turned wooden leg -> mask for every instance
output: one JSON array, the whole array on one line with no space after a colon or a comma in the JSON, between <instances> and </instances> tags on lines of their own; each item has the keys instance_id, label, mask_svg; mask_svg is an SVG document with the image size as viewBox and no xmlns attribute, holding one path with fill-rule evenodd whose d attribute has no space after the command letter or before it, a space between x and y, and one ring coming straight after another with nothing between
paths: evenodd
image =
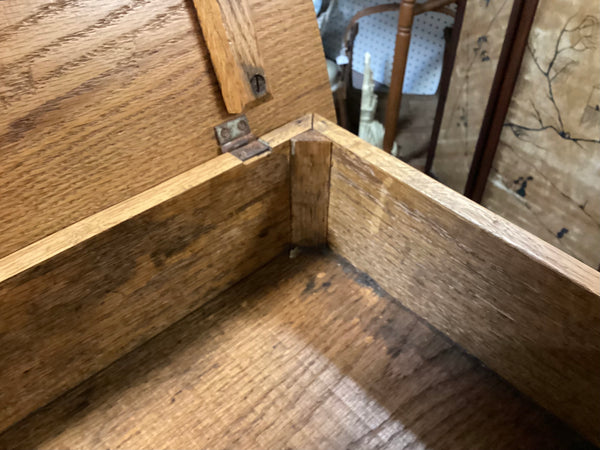
<instances>
[{"instance_id":1,"label":"turned wooden leg","mask_svg":"<svg viewBox=\"0 0 600 450\"><path fill-rule=\"evenodd\" d=\"M386 152L391 152L396 135L396 130L402 93L405 72L408 54L413 20L414 14L415 0L403 0L400 7L394 59L389 96L387 105L385 121L385 131L383 147Z\"/></svg>"}]
</instances>

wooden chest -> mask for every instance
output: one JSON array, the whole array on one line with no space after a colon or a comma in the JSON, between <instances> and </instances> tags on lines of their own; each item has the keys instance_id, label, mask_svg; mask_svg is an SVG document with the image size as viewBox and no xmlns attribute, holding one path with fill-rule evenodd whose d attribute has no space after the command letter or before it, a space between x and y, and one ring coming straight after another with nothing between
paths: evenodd
<instances>
[{"instance_id":1,"label":"wooden chest","mask_svg":"<svg viewBox=\"0 0 600 450\"><path fill-rule=\"evenodd\" d=\"M592 442L600 445L600 276L596 271L336 126L317 26L310 1L195 1L176 0L10 1L0 3L0 144L2 148L0 202L0 448L581 448ZM251 157L220 150L214 129L233 117L227 110L243 109L247 118L238 129L254 132L269 149ZM248 53L232 53L232 61L215 61L217 47L260 50L260 66L240 66L261 95L229 99L224 79ZM251 44L215 38L241 28Z\"/></svg>"}]
</instances>

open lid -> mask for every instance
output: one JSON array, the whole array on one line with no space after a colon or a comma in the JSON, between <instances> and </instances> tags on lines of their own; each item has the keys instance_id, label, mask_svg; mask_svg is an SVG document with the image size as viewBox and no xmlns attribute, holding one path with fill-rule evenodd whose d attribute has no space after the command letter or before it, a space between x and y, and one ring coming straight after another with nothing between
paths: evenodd
<instances>
[{"instance_id":1,"label":"open lid","mask_svg":"<svg viewBox=\"0 0 600 450\"><path fill-rule=\"evenodd\" d=\"M213 67L218 40L213 43L210 55L206 44L216 34L233 30L243 44L235 58L244 60L245 38L253 40L262 67L250 67L250 76L261 73L267 85L257 87L256 102L241 102L254 134L259 136L310 111L333 119L334 113L322 48L311 0L194 0L199 14L191 0L90 0L49 2L45 0L7 0L0 3L0 178L0 258L86 217L136 194L221 154L212 128L235 116L229 114ZM246 5L245 17L253 27L252 31L236 21L241 5ZM222 28L215 19L215 4L221 10ZM235 67L226 60L224 73ZM206 24L216 28L208 33Z\"/></svg>"}]
</instances>

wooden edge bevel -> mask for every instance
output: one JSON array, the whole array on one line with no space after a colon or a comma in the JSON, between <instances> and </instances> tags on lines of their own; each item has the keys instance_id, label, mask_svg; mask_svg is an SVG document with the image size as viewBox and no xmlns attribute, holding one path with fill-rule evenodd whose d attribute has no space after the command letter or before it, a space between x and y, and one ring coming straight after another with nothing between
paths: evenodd
<instances>
[{"instance_id":1,"label":"wooden edge bevel","mask_svg":"<svg viewBox=\"0 0 600 450\"><path fill-rule=\"evenodd\" d=\"M269 152L244 162L228 153L225 153L196 167L111 207L101 211L73 224L0 259L0 284L17 274L36 266L137 215L185 192L195 186L243 164L247 165L255 162L258 158L267 157ZM312 129L313 114L307 114L272 131L261 137L271 148L275 149L290 142L292 138Z\"/></svg>"},{"instance_id":2,"label":"wooden edge bevel","mask_svg":"<svg viewBox=\"0 0 600 450\"><path fill-rule=\"evenodd\" d=\"M434 182L417 170L400 162L395 158L368 144L319 115L308 114L260 137L273 148L294 140L307 131L317 132L339 146L355 152L408 183L417 183L422 193L443 206L452 214L456 214L473 223L544 265L600 296L600 279L597 271L519 227L439 183ZM160 203L184 192L195 185L244 163L229 154L224 154L107 209L88 217L0 259L0 283L19 273L32 267Z\"/></svg>"},{"instance_id":3,"label":"wooden edge bevel","mask_svg":"<svg viewBox=\"0 0 600 450\"><path fill-rule=\"evenodd\" d=\"M318 131L328 138L334 143L381 168L405 183L415 186L421 193L445 208L450 213L468 221L534 260L600 297L600 275L597 271L575 258L482 206L427 176L418 170L358 138L354 135L315 113L313 121L314 130Z\"/></svg>"},{"instance_id":4,"label":"wooden edge bevel","mask_svg":"<svg viewBox=\"0 0 600 450\"><path fill-rule=\"evenodd\" d=\"M197 185L228 171L242 164L240 160L227 152L207 162L124 201L62 229L5 257L0 260L0 284L12 277L44 262L114 227L133 218L137 215L181 194Z\"/></svg>"},{"instance_id":5,"label":"wooden edge bevel","mask_svg":"<svg viewBox=\"0 0 600 450\"><path fill-rule=\"evenodd\" d=\"M291 141L290 169L291 239L292 246L309 247L325 246L327 242L327 223L329 204L329 196L332 142L318 131L310 130L293 137Z\"/></svg>"}]
</instances>

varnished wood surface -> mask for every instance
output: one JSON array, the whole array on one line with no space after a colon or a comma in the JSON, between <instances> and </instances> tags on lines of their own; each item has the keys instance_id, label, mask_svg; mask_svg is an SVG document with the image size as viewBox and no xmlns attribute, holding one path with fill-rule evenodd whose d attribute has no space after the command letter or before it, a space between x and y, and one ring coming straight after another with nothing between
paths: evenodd
<instances>
[{"instance_id":1,"label":"varnished wood surface","mask_svg":"<svg viewBox=\"0 0 600 450\"><path fill-rule=\"evenodd\" d=\"M0 259L0 284L22 272L44 263L50 259L81 244L99 234L107 231L111 228L133 218L137 215L157 206L166 201L184 193L191 188L234 168L242 165L240 160L230 155L222 155L210 164L198 166L157 186L101 212L86 218L8 256ZM276 154L283 154L289 152L289 139L312 129L313 114L307 114L262 136L261 140L274 149ZM246 165L255 165L260 158L269 157L268 153L247 162Z\"/></svg>"},{"instance_id":2,"label":"varnished wood surface","mask_svg":"<svg viewBox=\"0 0 600 450\"><path fill-rule=\"evenodd\" d=\"M315 118L314 127L333 140L328 237L331 247L370 275L393 295L525 393L594 440L600 443L600 313L600 274L587 266L498 216L327 121Z\"/></svg>"},{"instance_id":3,"label":"varnished wood surface","mask_svg":"<svg viewBox=\"0 0 600 450\"><path fill-rule=\"evenodd\" d=\"M324 246L327 242L327 218L329 206L329 193L331 158L331 141L319 133L312 131L308 131L293 138L291 142L290 168L291 198L291 244L299 246Z\"/></svg>"},{"instance_id":4,"label":"varnished wood surface","mask_svg":"<svg viewBox=\"0 0 600 450\"><path fill-rule=\"evenodd\" d=\"M58 2L39 0L6 0L0 2L0 203L0 257L5 256L54 232L127 199L219 155L219 149L212 128L228 118L192 2L188 0L66 0ZM248 0L272 99L248 110L247 115L254 134L259 136L305 113L316 111L331 118L335 117L313 5L310 1Z\"/></svg>"},{"instance_id":5,"label":"varnished wood surface","mask_svg":"<svg viewBox=\"0 0 600 450\"><path fill-rule=\"evenodd\" d=\"M250 102L267 95L268 91L264 70L264 65L260 52L252 14L249 5L249 0L193 0L198 16L204 39L209 50L213 67L217 76L224 102L229 113L241 113ZM255 92L252 83L255 76L260 76L264 84L260 92Z\"/></svg>"},{"instance_id":6,"label":"varnished wood surface","mask_svg":"<svg viewBox=\"0 0 600 450\"><path fill-rule=\"evenodd\" d=\"M49 448L73 449L88 448L135 449L152 448L329 449L481 449L534 450L590 448L584 441L439 334L380 289L369 277L354 270L347 262L330 254L303 254L295 259L282 256L88 381L1 435L0 448L12 449Z\"/></svg>"},{"instance_id":7,"label":"varnished wood surface","mask_svg":"<svg viewBox=\"0 0 600 450\"><path fill-rule=\"evenodd\" d=\"M308 124L304 118L266 137L279 145L271 152L243 163L227 153L136 197L76 224L0 261L0 412L0 430L5 428L98 371L255 270L288 247L290 230L289 171L289 133Z\"/></svg>"}]
</instances>

